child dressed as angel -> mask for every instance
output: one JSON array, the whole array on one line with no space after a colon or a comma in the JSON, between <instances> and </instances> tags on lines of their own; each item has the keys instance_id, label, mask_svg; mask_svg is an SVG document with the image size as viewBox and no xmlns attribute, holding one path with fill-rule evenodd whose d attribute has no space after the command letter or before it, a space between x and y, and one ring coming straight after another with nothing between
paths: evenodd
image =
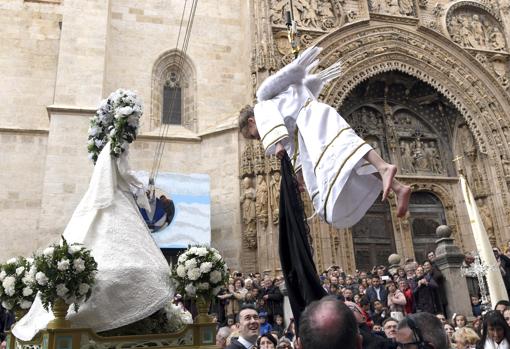
<instances>
[{"instance_id":1,"label":"child dressed as angel","mask_svg":"<svg viewBox=\"0 0 510 349\"><path fill-rule=\"evenodd\" d=\"M317 58L322 49L318 47L311 47L302 53L299 57L263 82L257 92L258 103L253 107L247 106L240 111L239 124L240 131L246 139L260 139L267 155L274 154L280 158L287 152L293 163L299 184L302 190L305 186L312 201L316 213L328 223L337 228L346 228L358 223L383 190L382 200L386 200L391 189L395 193L397 201L397 216L402 217L407 213L411 189L395 179L397 167L384 161L371 146L358 136L334 108L316 100L326 83L340 75L340 64L336 63L317 74L308 73L319 64Z\"/></svg>"}]
</instances>

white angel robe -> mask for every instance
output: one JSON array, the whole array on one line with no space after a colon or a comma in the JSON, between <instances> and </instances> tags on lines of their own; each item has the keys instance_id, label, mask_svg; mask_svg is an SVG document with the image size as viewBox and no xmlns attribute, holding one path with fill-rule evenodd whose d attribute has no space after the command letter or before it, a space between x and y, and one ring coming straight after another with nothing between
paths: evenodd
<instances>
[{"instance_id":1,"label":"white angel robe","mask_svg":"<svg viewBox=\"0 0 510 349\"><path fill-rule=\"evenodd\" d=\"M141 183L132 175L127 162L127 151L117 159L111 157L109 142L99 156L87 191L76 209L63 234L68 243L81 243L90 249L98 265L98 271L90 299L80 307L76 314L71 307L67 316L73 327L88 327L98 332L120 327L142 319L163 308L173 295L174 291L169 278L170 269L161 251L154 241L139 211L131 192L132 187L142 188ZM47 312L42 306L41 300L38 296L26 316L17 322L12 332L20 340L30 340L54 318L52 313Z\"/></svg>"},{"instance_id":2,"label":"white angel robe","mask_svg":"<svg viewBox=\"0 0 510 349\"><path fill-rule=\"evenodd\" d=\"M362 157L373 148L357 135L343 118L331 106L317 101L305 85L297 83L291 85L273 98L257 103L254 108L255 120L266 154L273 154L276 142L282 142L297 172L302 169L305 184L315 210L328 224L332 224L336 228L347 228L357 223L372 205L381 192L382 182L372 174L378 171Z\"/></svg>"}]
</instances>

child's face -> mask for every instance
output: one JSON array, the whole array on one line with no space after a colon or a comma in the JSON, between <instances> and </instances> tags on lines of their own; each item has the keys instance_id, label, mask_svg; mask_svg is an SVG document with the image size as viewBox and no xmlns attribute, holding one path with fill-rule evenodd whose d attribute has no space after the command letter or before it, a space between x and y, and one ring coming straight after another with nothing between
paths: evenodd
<instances>
[{"instance_id":1,"label":"child's face","mask_svg":"<svg viewBox=\"0 0 510 349\"><path fill-rule=\"evenodd\" d=\"M281 325L282 325L283 321L283 318L281 316L277 316L276 319L276 324Z\"/></svg>"},{"instance_id":2,"label":"child's face","mask_svg":"<svg viewBox=\"0 0 510 349\"><path fill-rule=\"evenodd\" d=\"M256 139L260 140L260 138L256 123L254 117L249 117L248 120L248 125L241 130L242 136L248 139Z\"/></svg>"},{"instance_id":3,"label":"child's face","mask_svg":"<svg viewBox=\"0 0 510 349\"><path fill-rule=\"evenodd\" d=\"M380 332L382 331L382 327L379 325L374 325L373 327L373 331L376 332Z\"/></svg>"},{"instance_id":4,"label":"child's face","mask_svg":"<svg viewBox=\"0 0 510 349\"><path fill-rule=\"evenodd\" d=\"M472 300L472 304L474 305L478 305L479 303L479 299L476 297L472 297L471 300Z\"/></svg>"},{"instance_id":5,"label":"child's face","mask_svg":"<svg viewBox=\"0 0 510 349\"><path fill-rule=\"evenodd\" d=\"M264 317L260 317L259 320L261 324L264 324L266 322L266 318Z\"/></svg>"}]
</instances>

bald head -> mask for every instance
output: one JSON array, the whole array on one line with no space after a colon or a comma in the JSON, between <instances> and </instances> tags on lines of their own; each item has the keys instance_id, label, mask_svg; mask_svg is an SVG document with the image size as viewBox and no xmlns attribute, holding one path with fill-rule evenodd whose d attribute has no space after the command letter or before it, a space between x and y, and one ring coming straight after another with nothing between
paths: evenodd
<instances>
[{"instance_id":1,"label":"bald head","mask_svg":"<svg viewBox=\"0 0 510 349\"><path fill-rule=\"evenodd\" d=\"M326 297L318 301L312 302L305 310L302 315L300 321L300 327L299 340L301 345L301 349L306 349L336 347L341 347L347 349L357 349L361 343L359 338L358 331L357 322L352 311L342 302L333 297Z\"/></svg>"}]
</instances>

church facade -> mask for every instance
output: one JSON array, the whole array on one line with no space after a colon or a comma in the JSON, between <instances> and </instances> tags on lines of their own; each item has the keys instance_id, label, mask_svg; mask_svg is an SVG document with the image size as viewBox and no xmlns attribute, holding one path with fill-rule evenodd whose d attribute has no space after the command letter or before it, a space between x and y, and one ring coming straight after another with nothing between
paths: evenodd
<instances>
[{"instance_id":1,"label":"church facade","mask_svg":"<svg viewBox=\"0 0 510 349\"><path fill-rule=\"evenodd\" d=\"M241 107L253 101L254 92L263 79L290 61L293 57L287 35L285 14L289 7L287 0L199 1L187 51L178 40L183 1L168 0L148 1L122 0L11 0L0 3L0 15L4 28L0 45L4 108L0 111L1 179L0 214L6 246L0 250L0 261L19 254L25 255L58 239L87 186L93 164L87 160L86 141L88 122L100 100L119 87L137 90L145 102L141 134L130 150L132 168L149 171L161 139L166 144L160 172L205 173L211 176L212 244L221 251L233 269L278 272L278 212L279 164L274 157L266 158L258 142L243 140L237 130L237 114ZM422 261L427 251L435 248L435 229L441 223L451 226L456 243L466 252L475 248L458 181L459 172L464 173L472 189L492 244L503 245L509 239L510 125L509 63L510 7L495 0L474 1L380 0L294 0L294 17L297 22L301 47L316 43L323 48L319 69L341 60L343 75L328 85L319 98L337 109L361 136L387 161L399 165L399 179L413 187L409 216L397 219L395 198L375 203L364 218L351 229L335 230L315 218L309 223L317 267L321 270L336 263L349 271L385 264L390 253ZM165 120L165 91L179 91L179 119ZM308 197L304 198L308 216L313 214Z\"/></svg>"}]
</instances>

